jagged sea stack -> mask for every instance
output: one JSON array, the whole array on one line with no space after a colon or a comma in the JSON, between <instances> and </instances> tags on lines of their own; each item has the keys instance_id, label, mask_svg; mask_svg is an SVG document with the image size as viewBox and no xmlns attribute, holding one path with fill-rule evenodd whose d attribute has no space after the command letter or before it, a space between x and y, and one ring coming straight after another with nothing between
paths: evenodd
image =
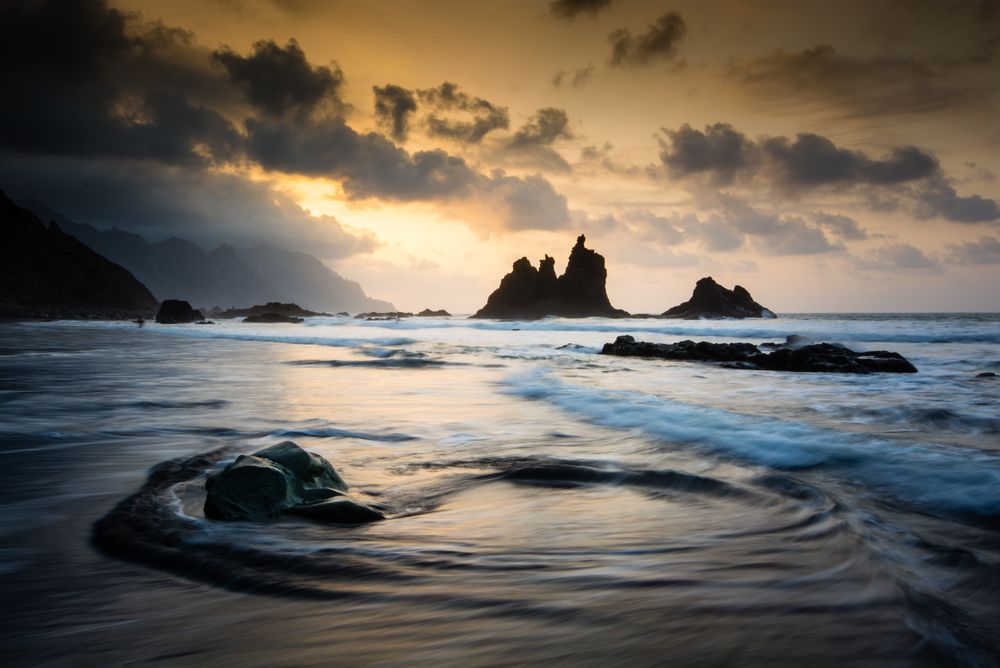
<instances>
[{"instance_id":1,"label":"jagged sea stack","mask_svg":"<svg viewBox=\"0 0 1000 668\"><path fill-rule=\"evenodd\" d=\"M490 295L486 304L472 318L535 319L547 316L576 317L628 317L627 313L611 306L606 290L607 271L604 257L593 250L585 247L586 237L581 234L571 252L565 272L557 278L554 266L556 261L547 255L541 260L537 270L525 256L514 262L511 272L502 279L498 288Z\"/></svg>"},{"instance_id":2,"label":"jagged sea stack","mask_svg":"<svg viewBox=\"0 0 1000 668\"><path fill-rule=\"evenodd\" d=\"M707 318L711 319L726 318L775 318L775 314L755 301L746 289L738 285L731 291L715 282L712 277L704 277L698 281L689 300L664 312L661 317L690 319Z\"/></svg>"}]
</instances>

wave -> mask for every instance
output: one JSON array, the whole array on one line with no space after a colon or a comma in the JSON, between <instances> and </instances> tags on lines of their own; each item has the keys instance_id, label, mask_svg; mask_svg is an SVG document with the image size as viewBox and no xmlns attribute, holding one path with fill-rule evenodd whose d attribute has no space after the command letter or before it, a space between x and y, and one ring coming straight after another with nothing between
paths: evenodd
<instances>
[{"instance_id":1,"label":"wave","mask_svg":"<svg viewBox=\"0 0 1000 668\"><path fill-rule=\"evenodd\" d=\"M673 445L689 445L717 454L779 470L820 469L885 490L896 498L934 512L951 512L994 521L1000 520L1000 458L996 454L965 448L909 445L891 441L867 438L789 421L747 415L685 403L643 393L595 389L565 384L544 370L509 378L503 382L507 393L530 400L543 401L600 426L634 431Z\"/></svg>"},{"instance_id":2,"label":"wave","mask_svg":"<svg viewBox=\"0 0 1000 668\"><path fill-rule=\"evenodd\" d=\"M271 432L271 436L286 438L308 437L317 438L344 438L385 442L400 442L416 440L420 437L407 434L390 432L382 433L365 432L326 427L328 428L303 428L282 430Z\"/></svg>"},{"instance_id":3,"label":"wave","mask_svg":"<svg viewBox=\"0 0 1000 668\"><path fill-rule=\"evenodd\" d=\"M229 405L230 402L223 400L204 400L202 401L138 401L122 404L113 408L123 407L128 408L151 409L181 409L200 408L219 409Z\"/></svg>"}]
</instances>

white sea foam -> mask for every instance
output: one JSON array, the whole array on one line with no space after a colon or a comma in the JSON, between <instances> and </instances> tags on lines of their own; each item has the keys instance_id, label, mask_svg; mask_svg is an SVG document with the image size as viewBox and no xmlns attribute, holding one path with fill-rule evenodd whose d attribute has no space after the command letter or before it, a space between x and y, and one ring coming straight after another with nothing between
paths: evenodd
<instances>
[{"instance_id":1,"label":"white sea foam","mask_svg":"<svg viewBox=\"0 0 1000 668\"><path fill-rule=\"evenodd\" d=\"M987 515L1000 515L1000 457L994 454L965 448L905 444L883 439L870 438L790 421L746 415L720 409L694 405L637 392L603 390L567 384L546 371L538 370L504 380L507 393L528 399L548 402L589 422L614 429L633 430L672 445L690 445L709 452L776 469L794 470L818 467L842 477L883 488L904 501L932 509Z\"/></svg>"}]
</instances>

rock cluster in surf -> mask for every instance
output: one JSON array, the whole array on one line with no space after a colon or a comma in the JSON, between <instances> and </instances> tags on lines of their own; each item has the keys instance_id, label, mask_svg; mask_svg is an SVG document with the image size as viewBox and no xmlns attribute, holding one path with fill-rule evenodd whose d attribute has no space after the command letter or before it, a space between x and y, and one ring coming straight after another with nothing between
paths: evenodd
<instances>
[{"instance_id":1,"label":"rock cluster in surf","mask_svg":"<svg viewBox=\"0 0 1000 668\"><path fill-rule=\"evenodd\" d=\"M603 256L585 247L585 236L581 234L571 252L565 272L557 278L554 266L556 261L547 255L541 260L537 270L525 256L514 263L511 271L501 281L499 286L489 297L485 306L471 317L478 318L519 319L534 319L549 316L574 317L628 317L627 313L612 306L606 292L607 272Z\"/></svg>"},{"instance_id":2,"label":"rock cluster in surf","mask_svg":"<svg viewBox=\"0 0 1000 668\"><path fill-rule=\"evenodd\" d=\"M364 523L384 519L384 515L374 508L346 497L348 486L328 461L314 453L307 452L291 441L286 441L248 455L242 455L220 472L208 478L206 485L207 496L204 507L205 515L213 519L228 520L265 520L285 514L292 514L323 522L350 524Z\"/></svg>"},{"instance_id":3,"label":"rock cluster in surf","mask_svg":"<svg viewBox=\"0 0 1000 668\"><path fill-rule=\"evenodd\" d=\"M675 343L637 342L631 335L618 336L614 343L606 343L600 353L608 355L645 357L689 361L721 362L726 368L752 369L799 372L830 372L863 374L875 372L892 373L916 373L917 369L898 353L886 351L855 352L839 344L789 342L789 344L773 344L774 351L765 354L753 343L727 343L697 342L686 340Z\"/></svg>"},{"instance_id":4,"label":"rock cluster in surf","mask_svg":"<svg viewBox=\"0 0 1000 668\"><path fill-rule=\"evenodd\" d=\"M662 317L691 319L708 318L774 318L775 314L755 301L747 290L738 284L731 291L720 285L711 277L704 277L698 281L689 300L662 313Z\"/></svg>"}]
</instances>

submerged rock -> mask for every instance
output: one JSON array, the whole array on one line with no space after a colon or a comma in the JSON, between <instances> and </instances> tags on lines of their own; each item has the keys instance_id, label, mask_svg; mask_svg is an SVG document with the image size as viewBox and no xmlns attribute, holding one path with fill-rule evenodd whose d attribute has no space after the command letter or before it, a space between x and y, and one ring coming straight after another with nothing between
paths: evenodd
<instances>
[{"instance_id":1,"label":"submerged rock","mask_svg":"<svg viewBox=\"0 0 1000 668\"><path fill-rule=\"evenodd\" d=\"M776 318L773 312L754 301L749 292L738 284L733 290L729 290L718 284L710 277L704 277L697 282L691 298L687 301L664 312L661 317L690 319L707 318L715 319L722 318Z\"/></svg>"},{"instance_id":2,"label":"submerged rock","mask_svg":"<svg viewBox=\"0 0 1000 668\"><path fill-rule=\"evenodd\" d=\"M266 324L281 323L300 323L304 322L304 318L284 314L269 312L259 314L251 315L244 318L242 322L249 323L262 323Z\"/></svg>"},{"instance_id":3,"label":"submerged rock","mask_svg":"<svg viewBox=\"0 0 1000 668\"><path fill-rule=\"evenodd\" d=\"M202 313L198 310L191 307L189 302L181 300L169 299L162 302L158 311L155 319L157 323L166 324L182 324L205 320Z\"/></svg>"},{"instance_id":4,"label":"submerged rock","mask_svg":"<svg viewBox=\"0 0 1000 668\"><path fill-rule=\"evenodd\" d=\"M606 343L601 352L608 355L649 357L675 360L717 362L728 368L772 370L777 371L857 373L861 374L874 372L893 373L916 373L917 369L898 353L886 351L855 352L839 344L821 343L805 343L788 347L782 347L770 353L763 353L756 345L749 343L726 343L696 342L688 340L667 344L661 343L637 342L631 335L618 336L614 343Z\"/></svg>"},{"instance_id":5,"label":"submerged rock","mask_svg":"<svg viewBox=\"0 0 1000 668\"><path fill-rule=\"evenodd\" d=\"M286 441L248 455L242 455L220 472L207 479L204 512L208 518L223 520L266 520L290 513L322 521L347 524L368 522L385 518L380 511L346 497L347 485L329 462L315 453L307 452L291 441Z\"/></svg>"},{"instance_id":6,"label":"submerged rock","mask_svg":"<svg viewBox=\"0 0 1000 668\"><path fill-rule=\"evenodd\" d=\"M216 308L208 312L212 317L227 318L225 319L241 317L245 318L260 316L270 316L277 315L299 318L322 316L329 316L330 314L305 309L294 303L270 302L262 305L255 305L248 308L235 309L231 308L224 310ZM256 322L265 322L261 320Z\"/></svg>"},{"instance_id":7,"label":"submerged rock","mask_svg":"<svg viewBox=\"0 0 1000 668\"><path fill-rule=\"evenodd\" d=\"M565 272L557 278L554 267L555 260L547 255L541 260L537 270L525 256L513 263L511 272L504 276L499 286L489 297L485 305L472 318L535 319L550 316L573 317L627 317L629 313L611 306L606 290L607 271L604 257L585 246L586 237L581 234L571 252Z\"/></svg>"}]
</instances>

